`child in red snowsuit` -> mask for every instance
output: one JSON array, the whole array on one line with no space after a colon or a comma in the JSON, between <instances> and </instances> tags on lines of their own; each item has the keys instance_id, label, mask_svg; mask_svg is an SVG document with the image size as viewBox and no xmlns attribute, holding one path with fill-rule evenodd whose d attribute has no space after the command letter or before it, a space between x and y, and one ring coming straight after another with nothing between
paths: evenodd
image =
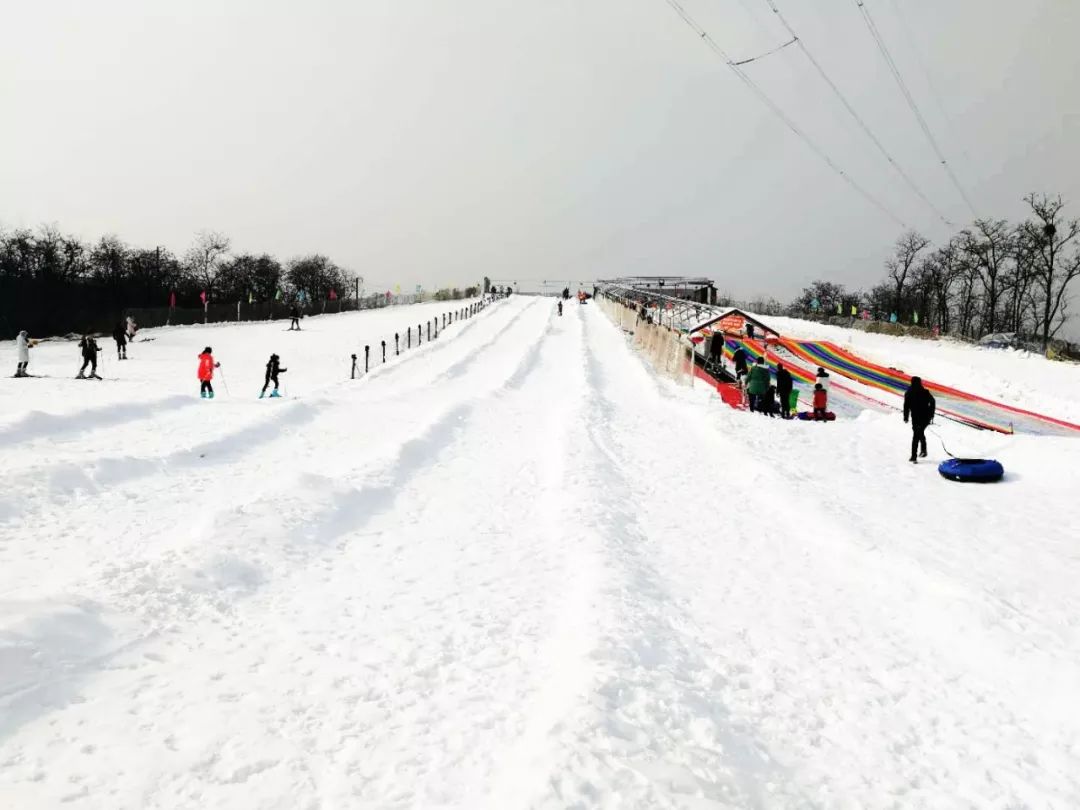
<instances>
[{"instance_id":1,"label":"child in red snowsuit","mask_svg":"<svg viewBox=\"0 0 1080 810\"><path fill-rule=\"evenodd\" d=\"M828 393L823 387L821 383L816 383L813 395L813 412L815 420L824 420L826 417Z\"/></svg>"},{"instance_id":2,"label":"child in red snowsuit","mask_svg":"<svg viewBox=\"0 0 1080 810\"><path fill-rule=\"evenodd\" d=\"M203 398L213 398L214 394L211 382L214 369L220 367L220 363L214 361L211 347L206 347L199 357L198 377L201 382L200 395Z\"/></svg>"}]
</instances>

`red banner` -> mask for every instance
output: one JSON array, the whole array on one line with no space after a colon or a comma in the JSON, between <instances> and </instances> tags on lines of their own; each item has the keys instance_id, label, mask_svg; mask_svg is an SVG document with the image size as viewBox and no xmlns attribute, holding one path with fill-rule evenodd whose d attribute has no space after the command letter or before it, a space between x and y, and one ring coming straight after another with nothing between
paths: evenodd
<instances>
[{"instance_id":1,"label":"red banner","mask_svg":"<svg viewBox=\"0 0 1080 810\"><path fill-rule=\"evenodd\" d=\"M742 315L731 314L721 319L718 325L720 330L726 333L741 333L745 330L746 320Z\"/></svg>"}]
</instances>

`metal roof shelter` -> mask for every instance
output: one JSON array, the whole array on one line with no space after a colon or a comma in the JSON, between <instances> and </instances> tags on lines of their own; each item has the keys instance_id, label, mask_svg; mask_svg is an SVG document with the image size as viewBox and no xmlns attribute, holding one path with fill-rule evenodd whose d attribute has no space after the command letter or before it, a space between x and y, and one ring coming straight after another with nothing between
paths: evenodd
<instances>
[{"instance_id":1,"label":"metal roof shelter","mask_svg":"<svg viewBox=\"0 0 1080 810\"><path fill-rule=\"evenodd\" d=\"M715 305L717 295L713 280L705 277L665 276L628 276L615 279L596 281L597 286L613 284L675 298L711 305Z\"/></svg>"},{"instance_id":2,"label":"metal roof shelter","mask_svg":"<svg viewBox=\"0 0 1080 810\"><path fill-rule=\"evenodd\" d=\"M628 277L612 280L598 281L599 289L631 306L636 307L644 303L655 310L658 322L687 334L702 330L728 319L724 331L729 333L744 332L746 323L752 324L758 333L778 336L777 332L750 313L728 306L721 306L683 298L668 294L668 289L679 289L678 285L668 286L668 277ZM711 288L711 281L704 279L686 279L682 277L671 277L677 282L692 282L705 281ZM638 283L641 278L651 283L645 284ZM665 281L662 287L659 283L661 280Z\"/></svg>"}]
</instances>

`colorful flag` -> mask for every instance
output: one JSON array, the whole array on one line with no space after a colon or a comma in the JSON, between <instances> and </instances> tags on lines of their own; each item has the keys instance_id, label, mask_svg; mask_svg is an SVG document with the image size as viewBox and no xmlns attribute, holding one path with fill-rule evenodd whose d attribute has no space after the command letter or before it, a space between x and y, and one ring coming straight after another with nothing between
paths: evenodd
<instances>
[{"instance_id":1,"label":"colorful flag","mask_svg":"<svg viewBox=\"0 0 1080 810\"><path fill-rule=\"evenodd\" d=\"M279 287L276 292L275 299L276 301L280 301L282 298L282 291Z\"/></svg>"},{"instance_id":2,"label":"colorful flag","mask_svg":"<svg viewBox=\"0 0 1080 810\"><path fill-rule=\"evenodd\" d=\"M175 291L170 292L169 303L170 308L176 308L176 296Z\"/></svg>"},{"instance_id":3,"label":"colorful flag","mask_svg":"<svg viewBox=\"0 0 1080 810\"><path fill-rule=\"evenodd\" d=\"M335 290L333 289L332 288L329 292L329 300L333 301L337 299L337 295Z\"/></svg>"},{"instance_id":4,"label":"colorful flag","mask_svg":"<svg viewBox=\"0 0 1080 810\"><path fill-rule=\"evenodd\" d=\"M200 294L200 298L205 307L206 303L207 305L208 298L207 293L204 289Z\"/></svg>"},{"instance_id":5,"label":"colorful flag","mask_svg":"<svg viewBox=\"0 0 1080 810\"><path fill-rule=\"evenodd\" d=\"M851 313L852 317L856 317L858 313L857 307L854 303L851 307Z\"/></svg>"},{"instance_id":6,"label":"colorful flag","mask_svg":"<svg viewBox=\"0 0 1080 810\"><path fill-rule=\"evenodd\" d=\"M253 303L254 303L254 299L253 294L250 290L249 292L248 301L249 305Z\"/></svg>"}]
</instances>

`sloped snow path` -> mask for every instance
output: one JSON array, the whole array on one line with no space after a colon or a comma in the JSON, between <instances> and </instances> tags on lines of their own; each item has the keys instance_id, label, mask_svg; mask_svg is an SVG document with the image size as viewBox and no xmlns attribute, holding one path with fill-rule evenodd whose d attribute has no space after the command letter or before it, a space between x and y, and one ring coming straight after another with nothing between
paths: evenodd
<instances>
[{"instance_id":1,"label":"sloped snow path","mask_svg":"<svg viewBox=\"0 0 1080 810\"><path fill-rule=\"evenodd\" d=\"M1075 711L1080 653L1070 582L1078 562L1052 519L1025 504L1025 486L998 491L1011 514L997 521L1013 533L1026 522L1042 534L1004 547L931 536L935 522L953 533L994 520L974 491L961 492L946 511L933 505L932 469L900 467L876 485L859 474L904 434L873 413L832 427L795 425L732 411L654 377L597 307L570 305L559 319L548 300L514 298L465 323L453 339L433 343L359 382L329 385L290 401L195 403L148 392L119 413L94 403L87 435L48 415L7 422L0 443L16 456L0 478L0 686L0 798L18 808L638 808L1071 806L1080 796L1080 711ZM914 516L891 486L924 503Z\"/></svg>"}]
</instances>

